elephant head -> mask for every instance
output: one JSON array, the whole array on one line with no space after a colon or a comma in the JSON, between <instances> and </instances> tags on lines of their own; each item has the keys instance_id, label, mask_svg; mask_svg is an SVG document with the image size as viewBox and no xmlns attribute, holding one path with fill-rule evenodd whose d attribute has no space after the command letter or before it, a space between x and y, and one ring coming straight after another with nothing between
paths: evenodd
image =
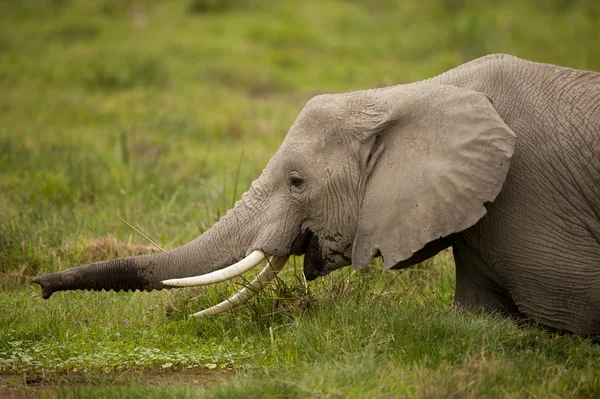
<instances>
[{"instance_id":1,"label":"elephant head","mask_svg":"<svg viewBox=\"0 0 600 399\"><path fill-rule=\"evenodd\" d=\"M279 149L256 181L228 213L216 224L192 242L168 252L99 262L36 278L32 281L42 286L44 299L55 291L78 289L148 290L209 283L232 277L259 263L266 253L276 257L251 285L255 288L263 288L291 254L304 254L304 272L308 281L351 263L359 271L375 256L382 255L386 269L410 265L412 258L427 244L472 226L486 213L484 203L495 200L505 179L516 138L497 113L487 96L481 93L451 86L423 82L378 89L318 96L309 101L292 126ZM233 304L250 296L247 290L236 297ZM243 261L231 267L226 266L245 257Z\"/></svg>"}]
</instances>

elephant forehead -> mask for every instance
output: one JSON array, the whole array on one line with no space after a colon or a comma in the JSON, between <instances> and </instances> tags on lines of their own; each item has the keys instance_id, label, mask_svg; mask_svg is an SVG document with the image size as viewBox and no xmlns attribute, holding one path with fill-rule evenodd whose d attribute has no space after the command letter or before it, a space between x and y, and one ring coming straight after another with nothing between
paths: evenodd
<instances>
[{"instance_id":1,"label":"elephant forehead","mask_svg":"<svg viewBox=\"0 0 600 399\"><path fill-rule=\"evenodd\" d=\"M343 131L332 127L326 130L317 132L306 132L297 128L291 129L280 148L280 152L287 154L305 157L307 161L314 160L324 157L326 158L339 157L347 153L347 138Z\"/></svg>"},{"instance_id":2,"label":"elephant forehead","mask_svg":"<svg viewBox=\"0 0 600 399\"><path fill-rule=\"evenodd\" d=\"M326 130L335 127L340 127L350 125L356 122L356 118L361 118L363 109L371 108L373 104L372 99L373 90L365 90L336 94L328 94L316 96L309 101L299 115L294 125L298 125L302 130L311 131Z\"/></svg>"},{"instance_id":3,"label":"elephant forehead","mask_svg":"<svg viewBox=\"0 0 600 399\"><path fill-rule=\"evenodd\" d=\"M335 130L340 127L340 122L336 116L328 116L322 113L316 112L311 112L307 113L303 111L291 127L288 134L291 140L304 140L313 139L317 141L322 136L328 132Z\"/></svg>"}]
</instances>

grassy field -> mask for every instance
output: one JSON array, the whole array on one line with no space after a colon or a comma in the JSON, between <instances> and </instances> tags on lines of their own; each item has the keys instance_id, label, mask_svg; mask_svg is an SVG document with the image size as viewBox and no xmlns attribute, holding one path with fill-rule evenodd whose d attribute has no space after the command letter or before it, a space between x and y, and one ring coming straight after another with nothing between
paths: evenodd
<instances>
[{"instance_id":1,"label":"grassy field","mask_svg":"<svg viewBox=\"0 0 600 399\"><path fill-rule=\"evenodd\" d=\"M186 316L225 298L244 281L198 290L145 293L56 293L50 301L42 301L38 287L27 283L31 276L98 260L153 251L146 241L95 202L98 198L167 249L186 243L213 224L257 177L307 100L316 94L404 83L427 78L482 55L497 52L584 69L600 70L600 8L594 0L481 1L469 0L370 1L148 0L9 0L0 2L0 395L60 395L66 397L299 397L357 398L376 397L600 397L600 346L587 338L553 333L493 315L465 313L452 308L454 281L452 258L448 252L403 273L382 273L377 262L364 274L355 274L348 268L306 285L301 277L301 259L294 259L278 282L250 304L224 316L192 321Z\"/></svg>"}]
</instances>

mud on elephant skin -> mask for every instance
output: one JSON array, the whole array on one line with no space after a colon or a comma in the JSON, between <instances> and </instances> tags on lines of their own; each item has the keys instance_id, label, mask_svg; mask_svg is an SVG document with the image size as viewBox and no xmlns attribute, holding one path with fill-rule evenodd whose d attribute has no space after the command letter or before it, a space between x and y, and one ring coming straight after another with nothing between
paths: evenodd
<instances>
[{"instance_id":1,"label":"mud on elephant skin","mask_svg":"<svg viewBox=\"0 0 600 399\"><path fill-rule=\"evenodd\" d=\"M59 290L149 290L212 283L233 277L258 264L268 253L273 258L248 289L199 315L219 313L247 299L273 279L291 254L305 254L305 276L310 280L351 264L359 271L374 257L382 256L386 269L408 267L450 246L454 248L457 284L455 302L460 306L519 314L555 328L581 333L600 333L600 74L527 61L506 55L491 55L468 63L426 81L378 89L318 96L308 102L259 178L221 220L192 242L167 252L95 263L35 278L46 298Z\"/></svg>"}]
</instances>

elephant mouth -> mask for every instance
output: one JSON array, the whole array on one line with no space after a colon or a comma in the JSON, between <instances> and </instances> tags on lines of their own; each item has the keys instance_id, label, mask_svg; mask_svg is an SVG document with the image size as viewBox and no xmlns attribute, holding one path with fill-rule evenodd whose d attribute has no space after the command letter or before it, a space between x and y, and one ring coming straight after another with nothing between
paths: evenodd
<instances>
[{"instance_id":1,"label":"elephant mouth","mask_svg":"<svg viewBox=\"0 0 600 399\"><path fill-rule=\"evenodd\" d=\"M327 275L333 271L351 264L352 260L348 252L352 250L352 243L346 243L342 250L326 245L322 244L332 242L336 244L340 243L330 236L327 236L322 240L318 235L311 231L307 231L303 236L302 254L304 252L304 263L303 267L304 277L308 282Z\"/></svg>"},{"instance_id":2,"label":"elephant mouth","mask_svg":"<svg viewBox=\"0 0 600 399\"><path fill-rule=\"evenodd\" d=\"M321 255L321 250L318 238L314 233L308 231L308 235L306 239L304 251L304 264L303 268L304 276L307 281L312 281L319 277L327 274L324 269L324 262Z\"/></svg>"}]
</instances>

